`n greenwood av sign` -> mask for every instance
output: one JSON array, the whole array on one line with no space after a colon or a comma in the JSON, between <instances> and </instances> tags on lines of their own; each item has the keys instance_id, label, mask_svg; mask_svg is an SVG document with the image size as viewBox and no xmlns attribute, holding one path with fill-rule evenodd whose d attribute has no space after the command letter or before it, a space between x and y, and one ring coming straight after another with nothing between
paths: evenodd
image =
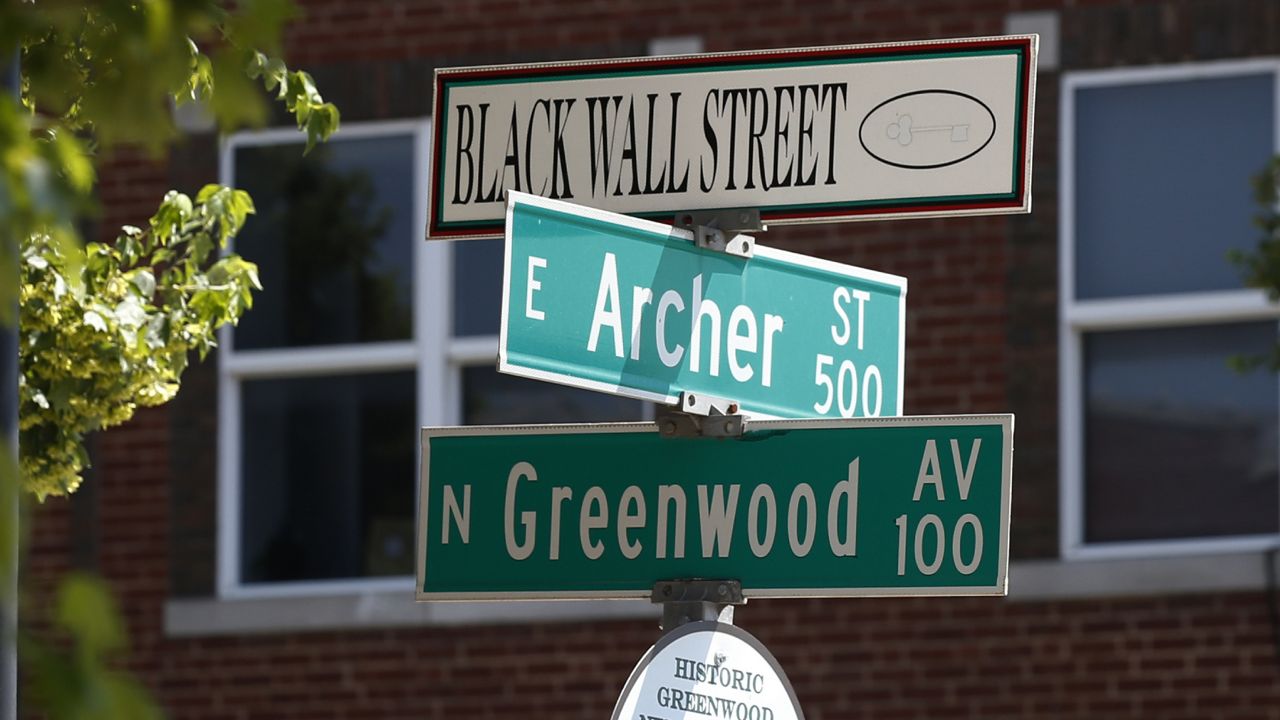
<instances>
[{"instance_id":1,"label":"n greenwood av sign","mask_svg":"<svg viewBox=\"0 0 1280 720\"><path fill-rule=\"evenodd\" d=\"M652 423L518 427L424 428L419 516L418 600L574 598L647 598L656 582L673 578L738 578L747 596L991 595L1005 593L1012 452L1012 415L750 422L741 438L664 438Z\"/></svg>"},{"instance_id":2,"label":"n greenwood av sign","mask_svg":"<svg viewBox=\"0 0 1280 720\"><path fill-rule=\"evenodd\" d=\"M1037 36L1007 37L438 70L435 79L435 125L428 238L495 237L502 234L504 191L510 189L627 214L664 219L682 211L722 208L760 208L764 221L775 224L857 219L1028 212Z\"/></svg>"}]
</instances>

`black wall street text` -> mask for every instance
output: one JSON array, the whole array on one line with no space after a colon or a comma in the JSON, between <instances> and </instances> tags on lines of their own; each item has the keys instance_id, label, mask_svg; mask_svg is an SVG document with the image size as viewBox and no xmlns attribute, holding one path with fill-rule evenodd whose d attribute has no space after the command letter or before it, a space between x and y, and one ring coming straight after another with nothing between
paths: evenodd
<instances>
[{"instance_id":1,"label":"black wall street text","mask_svg":"<svg viewBox=\"0 0 1280 720\"><path fill-rule=\"evenodd\" d=\"M538 98L529 103L514 103L499 117L489 102L455 105L449 134L454 175L451 204L458 205L502 202L505 188L561 199L677 194L688 192L692 182L702 192L785 188L837 184L837 122L847 107L847 82L763 87L712 88L692 104L681 92ZM694 157L679 156L680 132L691 125L678 122L682 112L700 112L701 137L694 140ZM570 151L587 154L586 173L574 174ZM825 143L815 139L815 127L825 129ZM542 151L538 162L532 149L549 146L550 152Z\"/></svg>"}]
</instances>

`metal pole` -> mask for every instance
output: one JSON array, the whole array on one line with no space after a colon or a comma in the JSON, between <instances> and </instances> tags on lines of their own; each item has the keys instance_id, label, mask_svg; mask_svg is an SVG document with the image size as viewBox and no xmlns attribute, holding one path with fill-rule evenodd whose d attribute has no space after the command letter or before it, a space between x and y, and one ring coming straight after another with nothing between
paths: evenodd
<instances>
[{"instance_id":1,"label":"metal pole","mask_svg":"<svg viewBox=\"0 0 1280 720\"><path fill-rule=\"evenodd\" d=\"M4 324L0 329L0 396L0 427L7 450L7 466L0 472L8 476L0 484L0 491L4 496L0 503L0 532L5 533L0 547L6 556L0 561L0 681L0 720L17 720L17 659L19 532L19 494L17 429L18 389L18 337L16 324L17 310L16 304L12 309L15 325ZM7 247L2 251L10 252L11 248Z\"/></svg>"},{"instance_id":2,"label":"metal pole","mask_svg":"<svg viewBox=\"0 0 1280 720\"><path fill-rule=\"evenodd\" d=\"M652 589L650 602L662 604L661 630L664 634L690 622L709 620L731 625L734 621L734 606L747 603L739 580L691 578L660 581ZM663 437L740 437L745 429L745 422L736 401L682 392L678 406L660 409L657 421ZM673 225L693 232L696 245L747 258L753 255L754 238L735 234L739 232L762 232L766 229L756 209L721 210L681 212L676 214Z\"/></svg>"},{"instance_id":3,"label":"metal pole","mask_svg":"<svg viewBox=\"0 0 1280 720\"><path fill-rule=\"evenodd\" d=\"M10 307L12 323L0 322L0 440L8 449L6 467L0 469L0 515L1 549L6 555L0 559L0 720L17 720L17 624L19 537L18 419L18 379L19 365L18 342L18 310L16 292L18 277L0 280L15 289L15 297ZM9 254L15 273L20 263L19 238L13 237L11 229L0 229L0 233L8 233L9 237L0 234L0 252ZM3 77L4 87L16 97L20 93L19 55L16 51Z\"/></svg>"}]
</instances>

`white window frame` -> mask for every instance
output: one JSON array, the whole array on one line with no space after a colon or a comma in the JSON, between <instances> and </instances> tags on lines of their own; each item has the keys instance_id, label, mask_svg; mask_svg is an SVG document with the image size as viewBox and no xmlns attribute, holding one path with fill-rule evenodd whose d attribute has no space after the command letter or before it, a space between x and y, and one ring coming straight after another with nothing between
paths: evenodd
<instances>
[{"instance_id":1,"label":"white window frame","mask_svg":"<svg viewBox=\"0 0 1280 720\"><path fill-rule=\"evenodd\" d=\"M1274 534L1216 538L1096 543L1084 542L1084 495L1083 336L1089 332L1270 320L1280 318L1276 305L1268 303L1264 291L1248 289L1084 300L1075 298L1074 155L1075 91L1087 88L1204 79L1271 72L1275 81L1273 96L1276 123L1273 152L1280 152L1280 59L1255 59L1065 73L1061 79L1059 153L1059 395L1060 410L1059 509L1061 554L1068 560L1111 559L1260 551L1278 546L1280 535Z\"/></svg>"},{"instance_id":2,"label":"white window frame","mask_svg":"<svg viewBox=\"0 0 1280 720\"><path fill-rule=\"evenodd\" d=\"M417 370L417 419L420 425L455 424L461 413L456 394L447 390L460 375L462 365L496 357L497 335L451 341L452 297L452 256L450 243L428 243L416 236L411 238L414 268L412 338L402 341L311 347L236 351L231 328L223 328L219 334L218 449L217 595L223 598L253 598L330 595L384 591L413 591L413 576L340 580L322 580L243 584L240 574L241 504L241 383L246 380L397 370ZM405 135L412 137L414 176L412 227L425 228L431 121L424 119L345 124L330 143L354 139ZM300 153L306 136L292 127L237 133L224 138L220 148L220 182L233 185L235 151L241 147L297 144ZM421 308L439 308L427 313Z\"/></svg>"},{"instance_id":3,"label":"white window frame","mask_svg":"<svg viewBox=\"0 0 1280 720\"><path fill-rule=\"evenodd\" d=\"M398 370L417 370L417 420L419 426L460 425L463 420L463 370L472 366L496 365L499 335L453 336L454 294L453 252L456 243L413 237L413 337L403 341L241 351L235 349L232 328L223 328L219 335L216 583L217 597L231 599L325 596L413 591L414 576L331 580L286 581L245 584L240 578L241 498L240 473L241 381ZM413 228L426 228L431 134L431 119L423 119L345 124L330 142L394 135L413 136L414 185ZM241 132L223 138L220 149L220 183L233 186L235 150L242 147L297 144L300 152L306 136L291 127ZM640 419L652 419L652 406L642 405ZM418 457L412 479L416 486Z\"/></svg>"}]
</instances>

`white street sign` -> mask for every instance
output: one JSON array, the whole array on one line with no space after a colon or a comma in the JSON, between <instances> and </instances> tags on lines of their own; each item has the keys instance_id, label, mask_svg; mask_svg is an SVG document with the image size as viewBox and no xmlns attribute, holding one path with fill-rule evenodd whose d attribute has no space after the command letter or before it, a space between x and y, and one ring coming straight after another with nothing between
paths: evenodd
<instances>
[{"instance_id":1,"label":"white street sign","mask_svg":"<svg viewBox=\"0 0 1280 720\"><path fill-rule=\"evenodd\" d=\"M643 657L631 675L614 709L612 720L679 720L683 718L727 718L743 720L803 720L803 713L790 683L776 660L760 641L736 626L702 620L684 625L664 635Z\"/></svg>"},{"instance_id":2,"label":"white street sign","mask_svg":"<svg viewBox=\"0 0 1280 720\"><path fill-rule=\"evenodd\" d=\"M428 238L496 237L502 235L505 191L511 189L616 212L666 220L683 211L758 207L765 222L776 224L883 218L1028 212L1037 36L1023 36L438 70L435 79L435 129Z\"/></svg>"}]
</instances>

